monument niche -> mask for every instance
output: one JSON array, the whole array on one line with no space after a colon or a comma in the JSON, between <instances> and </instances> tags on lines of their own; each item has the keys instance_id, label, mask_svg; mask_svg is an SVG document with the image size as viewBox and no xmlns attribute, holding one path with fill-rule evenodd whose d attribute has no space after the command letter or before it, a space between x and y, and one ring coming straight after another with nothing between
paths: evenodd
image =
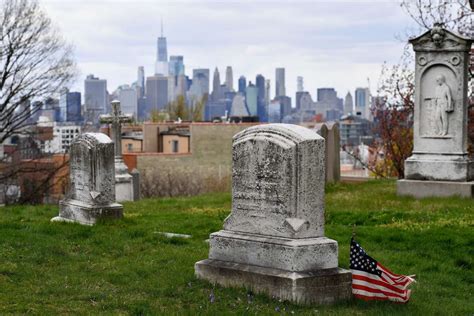
<instances>
[{"instance_id":1,"label":"monument niche","mask_svg":"<svg viewBox=\"0 0 474 316\"><path fill-rule=\"evenodd\" d=\"M468 151L468 65L472 39L466 38L446 30L438 23L431 30L409 41L414 47L416 61L415 72L414 146L412 156L405 161L405 179L398 181L398 194L403 195L411 195L416 197L461 195L467 197L474 197L474 161Z\"/></svg>"},{"instance_id":2,"label":"monument niche","mask_svg":"<svg viewBox=\"0 0 474 316\"><path fill-rule=\"evenodd\" d=\"M52 219L52 221L61 221L76 222L87 225L93 225L100 219L122 218L123 214L123 206L115 202L115 191L114 184L115 180L114 163L114 145L110 138L106 135L101 133L85 133L76 138L72 143L69 151L70 157L69 165L70 167L70 187L65 199L60 201L59 205L60 207L59 216Z\"/></svg>"},{"instance_id":3,"label":"monument niche","mask_svg":"<svg viewBox=\"0 0 474 316\"><path fill-rule=\"evenodd\" d=\"M351 298L351 275L349 271L338 268L338 242L324 237L325 143L324 139L313 131L300 126L285 124L270 124L251 127L233 136L232 213L224 222L224 229L210 235L209 259L195 263L195 270L197 277L226 286L244 286L258 292L299 303L330 303Z\"/></svg>"}]
</instances>

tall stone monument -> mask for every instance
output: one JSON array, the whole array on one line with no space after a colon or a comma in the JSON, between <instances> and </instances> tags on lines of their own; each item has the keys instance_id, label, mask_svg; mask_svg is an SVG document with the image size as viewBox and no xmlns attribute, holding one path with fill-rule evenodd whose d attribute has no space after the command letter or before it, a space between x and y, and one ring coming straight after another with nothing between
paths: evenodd
<instances>
[{"instance_id":1,"label":"tall stone monument","mask_svg":"<svg viewBox=\"0 0 474 316\"><path fill-rule=\"evenodd\" d=\"M414 48L416 61L415 74L414 146L413 153L405 162L405 179L398 181L398 195L410 195L420 198L430 196L447 196L458 195L466 197L474 197L474 160L468 152L468 65L472 39L465 38L445 29L438 23L431 30L410 41Z\"/></svg>"},{"instance_id":2,"label":"tall stone monument","mask_svg":"<svg viewBox=\"0 0 474 316\"><path fill-rule=\"evenodd\" d=\"M81 224L94 225L98 219L119 218L123 217L123 206L115 202L114 177L114 145L111 140L107 135L100 133L85 133L76 138L70 146L70 188L65 199L60 201L60 209L59 216L52 219L52 221L62 221L77 222Z\"/></svg>"},{"instance_id":3,"label":"tall stone monument","mask_svg":"<svg viewBox=\"0 0 474 316\"><path fill-rule=\"evenodd\" d=\"M198 278L204 279L226 286L242 286L283 299L299 303L330 303L351 298L351 275L349 271L338 268L338 243L324 236L325 140L313 131L300 126L285 124L271 124L250 127L234 136L233 142L232 211L229 217L225 220L224 229L210 235L209 259L195 263L195 272Z\"/></svg>"},{"instance_id":4,"label":"tall stone monument","mask_svg":"<svg viewBox=\"0 0 474 316\"><path fill-rule=\"evenodd\" d=\"M132 116L129 114L122 114L121 110L120 101L116 100L111 102L112 106L112 113L109 115L100 115L100 122L112 125L111 126L111 134L115 147L115 188L117 201L130 201L134 200L133 185L133 177L128 173L128 169L124 162L122 154L122 145L121 124L132 122Z\"/></svg>"}]
</instances>

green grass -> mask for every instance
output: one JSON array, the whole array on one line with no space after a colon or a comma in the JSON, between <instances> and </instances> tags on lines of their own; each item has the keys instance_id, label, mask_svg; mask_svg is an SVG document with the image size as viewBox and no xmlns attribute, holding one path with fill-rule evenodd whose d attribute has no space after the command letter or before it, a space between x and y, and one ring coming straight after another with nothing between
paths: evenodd
<instances>
[{"instance_id":1,"label":"green grass","mask_svg":"<svg viewBox=\"0 0 474 316\"><path fill-rule=\"evenodd\" d=\"M393 181L375 181L362 184L340 184L327 187L326 206L326 236L339 241L340 267L348 268L348 250L353 224L357 225L357 239L370 254L397 273L416 274L418 282L413 286L412 300L406 305L378 302L353 301L333 306L300 307L259 295L249 295L245 289L227 289L215 287L194 277L194 262L207 258L208 244L204 242L210 233L219 230L231 207L230 194L217 194L186 198L144 200L134 203L125 203L125 219L109 223L101 223L93 227L49 222L58 212L57 206L19 206L0 208L0 314L122 314L145 315L149 314L182 315L208 314L215 315L233 314L246 315L284 314L327 315L388 315L399 314L436 315L472 315L474 311L474 279L473 268L474 246L474 202L468 199L452 198L418 200L397 197ZM191 239L168 238L158 235L158 231L191 234ZM216 300L211 303L209 296L212 291Z\"/></svg>"}]
</instances>

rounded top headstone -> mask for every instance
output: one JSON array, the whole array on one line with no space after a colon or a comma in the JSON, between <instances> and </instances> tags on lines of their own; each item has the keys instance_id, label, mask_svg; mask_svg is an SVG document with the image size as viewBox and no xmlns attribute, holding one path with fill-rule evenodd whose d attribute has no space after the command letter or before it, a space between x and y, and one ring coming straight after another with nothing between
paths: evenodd
<instances>
[{"instance_id":1,"label":"rounded top headstone","mask_svg":"<svg viewBox=\"0 0 474 316\"><path fill-rule=\"evenodd\" d=\"M267 124L263 125L259 125L250 127L236 134L233 138L234 145L247 141L252 138L260 136L264 137L269 141L278 142L282 145L286 145L286 147L291 147L297 144L305 141L320 140L325 141L322 137L316 133L304 127L291 124Z\"/></svg>"},{"instance_id":2,"label":"rounded top headstone","mask_svg":"<svg viewBox=\"0 0 474 316\"><path fill-rule=\"evenodd\" d=\"M232 184L233 198L232 213L226 220L224 226L226 230L290 238L298 238L319 237L324 235L324 196L325 162L325 140L313 131L304 127L288 124L268 124L250 127L234 136L233 143L233 169Z\"/></svg>"},{"instance_id":3,"label":"rounded top headstone","mask_svg":"<svg viewBox=\"0 0 474 316\"><path fill-rule=\"evenodd\" d=\"M91 133L85 133L79 136L78 139L83 139L95 144L105 144L112 143L112 141L110 138L110 137L103 133L95 133L89 132Z\"/></svg>"}]
</instances>

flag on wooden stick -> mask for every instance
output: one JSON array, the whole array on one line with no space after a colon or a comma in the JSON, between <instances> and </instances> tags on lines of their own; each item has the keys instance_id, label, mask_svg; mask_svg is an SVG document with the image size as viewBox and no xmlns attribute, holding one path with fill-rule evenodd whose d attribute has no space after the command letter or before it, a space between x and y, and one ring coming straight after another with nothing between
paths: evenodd
<instances>
[{"instance_id":1,"label":"flag on wooden stick","mask_svg":"<svg viewBox=\"0 0 474 316\"><path fill-rule=\"evenodd\" d=\"M411 292L408 287L414 280L413 276L406 276L393 273L367 254L363 248L352 238L350 250L350 267L352 274L352 292L355 297L365 300L388 300L403 303L408 302Z\"/></svg>"}]
</instances>

